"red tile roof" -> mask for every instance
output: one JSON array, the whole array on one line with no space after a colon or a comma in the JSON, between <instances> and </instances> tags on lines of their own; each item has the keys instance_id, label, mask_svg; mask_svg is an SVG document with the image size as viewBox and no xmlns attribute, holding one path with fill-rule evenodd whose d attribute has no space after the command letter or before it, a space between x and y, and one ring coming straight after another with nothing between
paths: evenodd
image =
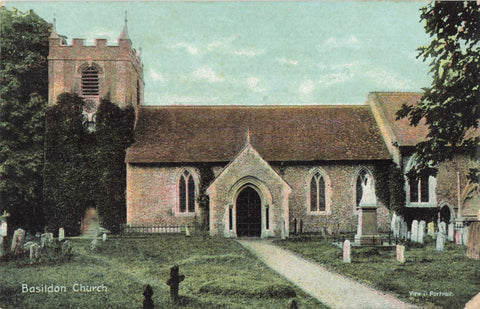
<instances>
[{"instance_id":1,"label":"red tile roof","mask_svg":"<svg viewBox=\"0 0 480 309\"><path fill-rule=\"evenodd\" d=\"M369 107L365 105L335 106L315 105L317 106L160 106L144 106L139 108L135 136L136 142L127 150L126 161L131 163L182 162L229 162L244 147L249 132L251 144L266 161L360 160L376 160L391 159Z\"/></svg>"},{"instance_id":2,"label":"red tile roof","mask_svg":"<svg viewBox=\"0 0 480 309\"><path fill-rule=\"evenodd\" d=\"M401 92L374 92L369 95L370 99L374 99L382 110L385 116L385 120L390 126L395 136L394 138L397 142L399 146L413 146L422 141L427 137L428 129L423 120L415 127L409 125L409 121L407 118L396 120L396 113L405 102L408 105L416 105L420 100L422 95L421 93Z\"/></svg>"}]
</instances>

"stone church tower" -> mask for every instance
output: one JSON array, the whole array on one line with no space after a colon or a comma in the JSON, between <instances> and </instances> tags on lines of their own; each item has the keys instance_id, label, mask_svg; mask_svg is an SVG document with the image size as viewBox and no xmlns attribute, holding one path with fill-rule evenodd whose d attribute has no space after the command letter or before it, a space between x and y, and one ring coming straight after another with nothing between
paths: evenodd
<instances>
[{"instance_id":1,"label":"stone church tower","mask_svg":"<svg viewBox=\"0 0 480 309\"><path fill-rule=\"evenodd\" d=\"M107 45L107 39L96 39L93 46L84 45L84 39L73 38L72 45L67 45L66 41L53 30L49 39L49 54L48 58L49 70L49 94L48 105L50 106L56 103L57 97L64 92L72 92L77 93L85 99L85 104L83 113L87 126L95 124L95 113L101 99L108 96L112 102L123 108L129 105L136 107L142 103L144 86L143 75L143 67L139 54L133 48L127 30L126 18L125 25L119 37L117 45Z\"/></svg>"}]
</instances>

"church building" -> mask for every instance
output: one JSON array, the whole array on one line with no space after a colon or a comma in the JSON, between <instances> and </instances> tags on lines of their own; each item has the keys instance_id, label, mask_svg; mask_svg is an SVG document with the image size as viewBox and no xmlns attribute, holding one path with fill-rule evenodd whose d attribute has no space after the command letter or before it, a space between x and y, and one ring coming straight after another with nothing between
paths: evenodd
<instances>
[{"instance_id":1,"label":"church building","mask_svg":"<svg viewBox=\"0 0 480 309\"><path fill-rule=\"evenodd\" d=\"M323 231L355 232L360 225L362 201L368 196L369 205L376 209L376 218L380 232L388 230L391 213L375 198L375 166L393 161L407 172L414 162L412 158L412 146L425 136L425 127L411 128L408 123L395 121L394 114L403 102L415 104L421 97L417 93L371 93L364 105L252 106L245 102L245 106L189 106L143 105L143 67L138 53L133 49L125 26L116 45L108 45L105 39L97 39L94 46L86 46L82 39L73 39L71 46L53 31L50 38L49 69L49 105L54 104L58 95L63 92L77 92L85 99L84 116L86 128L95 130L95 112L101 98L107 96L121 107L134 106L136 111L135 142L126 150L127 188L126 196L127 226L143 226L153 232L157 226L190 225L207 220L210 234L228 237L256 236L261 237L286 236L293 231L314 232ZM432 177L407 186L407 207L439 207L436 195L437 180ZM444 198L441 202L450 205L449 211L454 212L451 199ZM201 207L206 199L208 208Z\"/></svg>"}]
</instances>

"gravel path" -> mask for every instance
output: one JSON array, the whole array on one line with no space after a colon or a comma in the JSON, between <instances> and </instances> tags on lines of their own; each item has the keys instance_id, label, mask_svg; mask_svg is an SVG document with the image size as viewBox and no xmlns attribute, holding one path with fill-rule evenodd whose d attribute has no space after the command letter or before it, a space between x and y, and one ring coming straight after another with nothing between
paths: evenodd
<instances>
[{"instance_id":1,"label":"gravel path","mask_svg":"<svg viewBox=\"0 0 480 309\"><path fill-rule=\"evenodd\" d=\"M271 268L323 303L333 308L346 309L376 309L421 308L410 304L406 303L389 294L371 288L361 284L353 280L327 270L325 267L302 258L292 252L278 247L274 245L269 241L261 240L238 240L242 245L251 251Z\"/></svg>"}]
</instances>

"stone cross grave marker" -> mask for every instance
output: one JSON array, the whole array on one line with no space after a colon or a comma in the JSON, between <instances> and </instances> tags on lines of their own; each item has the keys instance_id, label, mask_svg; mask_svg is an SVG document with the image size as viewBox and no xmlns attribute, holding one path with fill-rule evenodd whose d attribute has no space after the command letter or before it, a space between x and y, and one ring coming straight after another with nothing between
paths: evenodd
<instances>
[{"instance_id":1,"label":"stone cross grave marker","mask_svg":"<svg viewBox=\"0 0 480 309\"><path fill-rule=\"evenodd\" d=\"M428 232L427 232L429 236L433 237L434 235L435 237L435 226L434 222L429 222L427 225Z\"/></svg>"},{"instance_id":2,"label":"stone cross grave marker","mask_svg":"<svg viewBox=\"0 0 480 309\"><path fill-rule=\"evenodd\" d=\"M142 293L144 296L143 305L143 309L154 309L154 304L152 298L153 294L154 294L153 290L150 285L145 285L144 284Z\"/></svg>"},{"instance_id":3,"label":"stone cross grave marker","mask_svg":"<svg viewBox=\"0 0 480 309\"><path fill-rule=\"evenodd\" d=\"M181 282L185 279L185 275L179 275L179 266L175 266L170 269L170 277L167 281L166 284L170 286L170 295L171 299L175 301L178 300L178 291L180 282Z\"/></svg>"},{"instance_id":4,"label":"stone cross grave marker","mask_svg":"<svg viewBox=\"0 0 480 309\"><path fill-rule=\"evenodd\" d=\"M418 242L422 244L424 243L424 239L426 223L423 219L422 221L420 221L418 228Z\"/></svg>"},{"instance_id":5,"label":"stone cross grave marker","mask_svg":"<svg viewBox=\"0 0 480 309\"><path fill-rule=\"evenodd\" d=\"M450 223L448 226L448 240L452 242L454 241L454 223Z\"/></svg>"},{"instance_id":6,"label":"stone cross grave marker","mask_svg":"<svg viewBox=\"0 0 480 309\"><path fill-rule=\"evenodd\" d=\"M351 245L349 240L348 239L344 241L343 248L343 262L346 263L350 263L351 261Z\"/></svg>"},{"instance_id":7,"label":"stone cross grave marker","mask_svg":"<svg viewBox=\"0 0 480 309\"><path fill-rule=\"evenodd\" d=\"M418 242L418 232L419 224L417 220L413 220L411 230L411 241L414 242Z\"/></svg>"},{"instance_id":8,"label":"stone cross grave marker","mask_svg":"<svg viewBox=\"0 0 480 309\"><path fill-rule=\"evenodd\" d=\"M14 254L18 254L22 248L25 237L25 230L21 229L20 229L15 230L12 240L11 249L11 250Z\"/></svg>"},{"instance_id":9,"label":"stone cross grave marker","mask_svg":"<svg viewBox=\"0 0 480 309\"><path fill-rule=\"evenodd\" d=\"M65 237L65 233L64 228L59 228L58 236L58 240L61 242Z\"/></svg>"},{"instance_id":10,"label":"stone cross grave marker","mask_svg":"<svg viewBox=\"0 0 480 309\"><path fill-rule=\"evenodd\" d=\"M396 260L401 263L404 263L405 261L405 246L401 245L397 244L399 245L396 245Z\"/></svg>"},{"instance_id":11,"label":"stone cross grave marker","mask_svg":"<svg viewBox=\"0 0 480 309\"><path fill-rule=\"evenodd\" d=\"M436 250L439 251L443 251L444 249L445 236L444 234L439 232L437 235L436 244Z\"/></svg>"}]
</instances>

